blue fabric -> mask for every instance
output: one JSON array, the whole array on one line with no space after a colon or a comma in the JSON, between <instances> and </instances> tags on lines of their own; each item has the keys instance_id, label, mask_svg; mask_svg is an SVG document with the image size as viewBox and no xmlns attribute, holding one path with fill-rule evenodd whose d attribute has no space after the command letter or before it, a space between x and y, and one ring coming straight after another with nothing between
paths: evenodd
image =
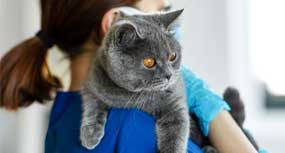
<instances>
[{"instance_id":1,"label":"blue fabric","mask_svg":"<svg viewBox=\"0 0 285 153\"><path fill-rule=\"evenodd\" d=\"M257 152L260 153L269 153L267 150L261 149Z\"/></svg>"},{"instance_id":2,"label":"blue fabric","mask_svg":"<svg viewBox=\"0 0 285 153\"><path fill-rule=\"evenodd\" d=\"M76 92L58 92L55 101L50 117L50 122L46 138L45 151L47 153L83 153L87 152L98 153L135 153L152 153L156 152L155 123L154 119L147 114L141 111L133 109L128 110L118 109L110 109L108 115L107 124L105 128L105 135L99 145L93 150L87 150L80 145L79 137L79 133L81 113L81 95ZM199 119L201 126L205 135L208 135L208 128L211 121L217 114L217 113L223 109L229 110L229 106L219 97L210 91L203 81L197 77L190 71L182 66L181 71L186 85L187 97L187 101L190 111L196 114ZM188 146L188 153L202 153L202 150L189 139Z\"/></svg>"},{"instance_id":3,"label":"blue fabric","mask_svg":"<svg viewBox=\"0 0 285 153\"><path fill-rule=\"evenodd\" d=\"M181 72L183 77L186 90L187 97L187 101L190 112L194 113L198 118L200 127L202 131L205 136L208 136L210 123L214 118L221 110L225 110L229 111L230 109L229 105L219 96L209 89L209 87L198 77L194 74L187 68L184 66L181 67Z\"/></svg>"},{"instance_id":4,"label":"blue fabric","mask_svg":"<svg viewBox=\"0 0 285 153\"><path fill-rule=\"evenodd\" d=\"M135 153L156 153L155 122L151 116L141 111L134 109L127 110L119 109L111 109L108 114L108 118L105 130L105 134L99 145L94 150L87 150L80 145L79 137L81 112L81 97L79 93L75 92L58 92L55 101L55 103L52 109L49 126L46 138L45 147L45 153ZM203 153L203 151L189 139L188 146L188 153Z\"/></svg>"}]
</instances>

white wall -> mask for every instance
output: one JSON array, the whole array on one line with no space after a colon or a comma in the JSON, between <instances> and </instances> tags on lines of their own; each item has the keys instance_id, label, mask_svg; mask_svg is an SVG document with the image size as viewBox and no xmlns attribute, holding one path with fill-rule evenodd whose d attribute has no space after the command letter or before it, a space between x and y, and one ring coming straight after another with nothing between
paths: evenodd
<instances>
[{"instance_id":1,"label":"white wall","mask_svg":"<svg viewBox=\"0 0 285 153\"><path fill-rule=\"evenodd\" d=\"M229 82L228 60L227 43L227 15L226 0L183 0L174 1L175 6L179 8L185 8L183 23L183 39L184 57L183 62L202 78L206 78L206 80L217 92L221 93Z\"/></svg>"},{"instance_id":2,"label":"white wall","mask_svg":"<svg viewBox=\"0 0 285 153\"><path fill-rule=\"evenodd\" d=\"M0 110L0 152L3 153L11 153L16 152L17 141L17 133L16 129L17 125L17 119L16 121L17 115L17 114L12 112L8 112L6 111Z\"/></svg>"},{"instance_id":3,"label":"white wall","mask_svg":"<svg viewBox=\"0 0 285 153\"><path fill-rule=\"evenodd\" d=\"M284 53L284 37L285 32L284 27L285 23L283 19L284 15L284 1L275 0L271 1L261 0L251 0L249 3L249 14L248 18L249 30L249 45L251 61L253 63L251 68L254 73L252 84L252 88L255 92L252 94L255 98L252 107L250 107L249 118L248 126L254 128L260 141L265 147L270 148L270 152L284 152L282 147L285 145L284 137L285 139L285 113L284 109L276 110L271 110L265 109L264 104L265 103L263 98L264 94L262 89L264 88L258 79L256 78L265 80L270 86L270 90L277 94L280 93L284 93L284 87L285 83L284 78L285 71L283 71L285 54Z\"/></svg>"},{"instance_id":4,"label":"white wall","mask_svg":"<svg viewBox=\"0 0 285 153\"><path fill-rule=\"evenodd\" d=\"M21 27L18 25L22 24L20 23L21 19L19 15L21 13L20 10L20 6L17 1L13 0L0 0L0 46L0 55L4 53L4 51L8 50L10 47L16 43L21 40L22 36L21 35Z\"/></svg>"},{"instance_id":5,"label":"white wall","mask_svg":"<svg viewBox=\"0 0 285 153\"><path fill-rule=\"evenodd\" d=\"M19 38L20 32L20 16L19 18L20 10L19 12L20 5L17 4L17 1L11 0L0 0L0 56L13 45L21 39L21 35ZM14 153L16 149L17 143L17 130L16 132L17 126L17 115L16 113L0 110L0 152L3 153Z\"/></svg>"}]
</instances>

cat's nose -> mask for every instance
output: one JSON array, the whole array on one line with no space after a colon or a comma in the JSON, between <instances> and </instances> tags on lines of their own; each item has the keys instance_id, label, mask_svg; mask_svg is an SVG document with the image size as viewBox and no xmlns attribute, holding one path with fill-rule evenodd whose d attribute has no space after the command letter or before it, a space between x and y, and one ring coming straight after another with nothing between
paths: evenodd
<instances>
[{"instance_id":1,"label":"cat's nose","mask_svg":"<svg viewBox=\"0 0 285 153\"><path fill-rule=\"evenodd\" d=\"M167 76L166 74L166 78L169 80L170 80L172 75L170 74L168 74Z\"/></svg>"}]
</instances>

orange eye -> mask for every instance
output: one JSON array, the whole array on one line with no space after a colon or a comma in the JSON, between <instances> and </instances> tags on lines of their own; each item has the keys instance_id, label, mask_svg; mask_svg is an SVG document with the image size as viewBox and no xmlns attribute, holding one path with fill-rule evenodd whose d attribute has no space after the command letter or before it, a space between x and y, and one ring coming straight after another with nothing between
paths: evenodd
<instances>
[{"instance_id":1,"label":"orange eye","mask_svg":"<svg viewBox=\"0 0 285 153\"><path fill-rule=\"evenodd\" d=\"M145 58L143 62L146 67L149 68L153 68L155 65L155 59L153 58Z\"/></svg>"},{"instance_id":2,"label":"orange eye","mask_svg":"<svg viewBox=\"0 0 285 153\"><path fill-rule=\"evenodd\" d=\"M175 52L173 53L169 56L169 61L174 61L176 58L176 53Z\"/></svg>"}]
</instances>

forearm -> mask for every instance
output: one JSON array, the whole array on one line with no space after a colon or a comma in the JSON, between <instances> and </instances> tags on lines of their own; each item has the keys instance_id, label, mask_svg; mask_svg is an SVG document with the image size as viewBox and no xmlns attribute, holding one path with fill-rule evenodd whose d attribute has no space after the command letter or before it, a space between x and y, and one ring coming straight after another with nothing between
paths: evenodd
<instances>
[{"instance_id":1,"label":"forearm","mask_svg":"<svg viewBox=\"0 0 285 153\"><path fill-rule=\"evenodd\" d=\"M210 128L209 137L212 143L217 149L220 153L257 153L257 152L247 138L240 129L227 111L221 111L214 119L210 124Z\"/></svg>"}]
</instances>

